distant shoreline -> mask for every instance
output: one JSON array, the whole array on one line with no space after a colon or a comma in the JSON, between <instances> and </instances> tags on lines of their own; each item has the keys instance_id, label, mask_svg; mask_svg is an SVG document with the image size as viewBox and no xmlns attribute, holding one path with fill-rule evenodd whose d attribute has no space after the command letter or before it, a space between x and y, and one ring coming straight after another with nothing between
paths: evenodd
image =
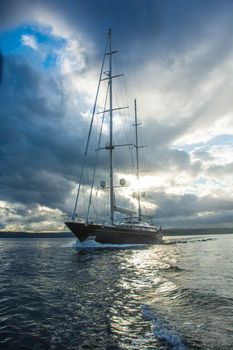
<instances>
[{"instance_id":1,"label":"distant shoreline","mask_svg":"<svg viewBox=\"0 0 233 350\"><path fill-rule=\"evenodd\" d=\"M0 231L0 238L70 238L74 237L72 233L70 232L27 232L19 232L7 231L9 232L4 231Z\"/></svg>"},{"instance_id":2,"label":"distant shoreline","mask_svg":"<svg viewBox=\"0 0 233 350\"><path fill-rule=\"evenodd\" d=\"M233 234L233 228L197 228L199 229L188 228L182 229L184 228L180 229L170 229L164 230L164 236L177 236L196 235L206 235L229 234Z\"/></svg>"},{"instance_id":3,"label":"distant shoreline","mask_svg":"<svg viewBox=\"0 0 233 350\"><path fill-rule=\"evenodd\" d=\"M196 229L192 229L186 228L188 229L170 229L164 230L164 236L177 236L200 235L206 235L227 234L233 234L233 228L208 228ZM0 231L0 238L74 238L74 235L70 232L26 232Z\"/></svg>"}]
</instances>

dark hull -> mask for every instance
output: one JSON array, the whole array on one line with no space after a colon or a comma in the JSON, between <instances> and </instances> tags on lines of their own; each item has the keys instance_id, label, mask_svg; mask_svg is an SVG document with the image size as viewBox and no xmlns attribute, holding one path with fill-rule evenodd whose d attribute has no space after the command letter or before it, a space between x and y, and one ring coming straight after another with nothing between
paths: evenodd
<instances>
[{"instance_id":1,"label":"dark hull","mask_svg":"<svg viewBox=\"0 0 233 350\"><path fill-rule=\"evenodd\" d=\"M66 225L80 241L84 241L91 236L95 236L96 242L108 244L155 244L160 242L162 238L162 234L161 231L153 230L142 230L130 228L126 228L118 226L104 226L96 224L87 224L70 221L65 222Z\"/></svg>"}]
</instances>

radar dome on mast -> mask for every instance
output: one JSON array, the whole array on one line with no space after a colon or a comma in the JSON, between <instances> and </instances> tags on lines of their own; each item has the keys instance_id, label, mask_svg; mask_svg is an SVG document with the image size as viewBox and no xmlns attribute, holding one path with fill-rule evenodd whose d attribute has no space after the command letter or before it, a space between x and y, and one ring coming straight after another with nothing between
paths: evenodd
<instances>
[{"instance_id":1,"label":"radar dome on mast","mask_svg":"<svg viewBox=\"0 0 233 350\"><path fill-rule=\"evenodd\" d=\"M104 188L103 189L106 187L106 183L103 179L100 183L100 188Z\"/></svg>"},{"instance_id":2,"label":"radar dome on mast","mask_svg":"<svg viewBox=\"0 0 233 350\"><path fill-rule=\"evenodd\" d=\"M123 178L121 178L119 182L121 186L126 186L126 180Z\"/></svg>"}]
</instances>

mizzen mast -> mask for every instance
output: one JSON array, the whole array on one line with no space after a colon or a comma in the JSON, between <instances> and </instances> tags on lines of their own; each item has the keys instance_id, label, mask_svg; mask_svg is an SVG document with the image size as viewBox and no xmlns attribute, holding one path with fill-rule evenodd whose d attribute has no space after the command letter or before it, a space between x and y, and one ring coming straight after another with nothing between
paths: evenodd
<instances>
[{"instance_id":1,"label":"mizzen mast","mask_svg":"<svg viewBox=\"0 0 233 350\"><path fill-rule=\"evenodd\" d=\"M110 132L109 145L110 157L109 162L110 160L109 168L110 174L109 172L110 180L110 216L111 224L114 224L114 197L113 176L113 148L114 150L113 141L113 118L112 97L112 54L115 52L112 52L112 45L111 40L112 32L110 28L108 32L109 42L109 92L109 103L110 123Z\"/></svg>"}]
</instances>

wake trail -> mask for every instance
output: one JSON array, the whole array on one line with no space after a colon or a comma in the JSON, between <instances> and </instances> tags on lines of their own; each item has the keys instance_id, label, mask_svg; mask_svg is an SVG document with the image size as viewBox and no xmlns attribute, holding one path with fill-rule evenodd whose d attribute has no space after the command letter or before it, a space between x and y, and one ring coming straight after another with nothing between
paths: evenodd
<instances>
[{"instance_id":1,"label":"wake trail","mask_svg":"<svg viewBox=\"0 0 233 350\"><path fill-rule=\"evenodd\" d=\"M154 335L158 340L162 341L168 345L172 350L186 350L186 349L180 336L167 322L163 321L156 316L152 311L149 305L144 304L143 306L142 304L142 314L145 319L152 322L152 324L151 328Z\"/></svg>"},{"instance_id":2,"label":"wake trail","mask_svg":"<svg viewBox=\"0 0 233 350\"><path fill-rule=\"evenodd\" d=\"M64 246L65 247L69 247L77 249L124 249L136 247L143 247L147 245L141 244L106 244L97 242L93 239L92 239L81 242L77 240L76 240Z\"/></svg>"}]
</instances>

